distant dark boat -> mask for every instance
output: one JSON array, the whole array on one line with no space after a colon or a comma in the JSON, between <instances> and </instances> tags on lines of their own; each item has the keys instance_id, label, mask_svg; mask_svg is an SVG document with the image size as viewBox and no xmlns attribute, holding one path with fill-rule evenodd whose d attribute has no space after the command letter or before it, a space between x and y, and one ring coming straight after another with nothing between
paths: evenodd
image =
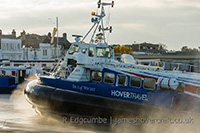
<instances>
[{"instance_id":1,"label":"distant dark boat","mask_svg":"<svg viewBox=\"0 0 200 133\"><path fill-rule=\"evenodd\" d=\"M23 85L21 84L25 81L26 75L26 68L24 67L0 67L0 94L8 94L12 93L12 91L18 87L22 87Z\"/></svg>"}]
</instances>

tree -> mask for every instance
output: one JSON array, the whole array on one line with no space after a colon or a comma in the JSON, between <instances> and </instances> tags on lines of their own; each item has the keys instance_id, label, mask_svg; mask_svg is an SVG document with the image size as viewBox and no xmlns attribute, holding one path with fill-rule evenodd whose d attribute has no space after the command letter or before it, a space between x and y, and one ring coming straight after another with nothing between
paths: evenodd
<instances>
[{"instance_id":1,"label":"tree","mask_svg":"<svg viewBox=\"0 0 200 133\"><path fill-rule=\"evenodd\" d=\"M164 44L159 43L160 49L160 50L164 50L167 51L167 46Z\"/></svg>"},{"instance_id":2,"label":"tree","mask_svg":"<svg viewBox=\"0 0 200 133\"><path fill-rule=\"evenodd\" d=\"M181 51L188 51L188 47L187 46L183 46L181 49Z\"/></svg>"},{"instance_id":3,"label":"tree","mask_svg":"<svg viewBox=\"0 0 200 133\"><path fill-rule=\"evenodd\" d=\"M183 46L181 49L182 52L198 52L198 49L195 48L191 49L193 48L188 48L188 46Z\"/></svg>"},{"instance_id":4,"label":"tree","mask_svg":"<svg viewBox=\"0 0 200 133\"><path fill-rule=\"evenodd\" d=\"M194 52L198 52L198 49L195 48L194 47L192 51Z\"/></svg>"},{"instance_id":5,"label":"tree","mask_svg":"<svg viewBox=\"0 0 200 133\"><path fill-rule=\"evenodd\" d=\"M115 53L120 54L132 54L132 48L124 45L121 46L119 45L113 47Z\"/></svg>"},{"instance_id":6,"label":"tree","mask_svg":"<svg viewBox=\"0 0 200 133\"><path fill-rule=\"evenodd\" d=\"M120 52L120 45L116 45L118 46L113 46L114 52L119 54Z\"/></svg>"},{"instance_id":7,"label":"tree","mask_svg":"<svg viewBox=\"0 0 200 133\"><path fill-rule=\"evenodd\" d=\"M98 33L97 35L96 33L95 42L96 43L101 43L103 40L103 33Z\"/></svg>"}]
</instances>

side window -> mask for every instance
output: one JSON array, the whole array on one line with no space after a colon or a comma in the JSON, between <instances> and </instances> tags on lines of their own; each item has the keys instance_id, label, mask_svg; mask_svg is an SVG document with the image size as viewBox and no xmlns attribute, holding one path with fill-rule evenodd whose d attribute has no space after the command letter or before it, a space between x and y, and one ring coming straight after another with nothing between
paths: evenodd
<instances>
[{"instance_id":1,"label":"side window","mask_svg":"<svg viewBox=\"0 0 200 133\"><path fill-rule=\"evenodd\" d=\"M130 77L130 86L135 87L136 87L140 88L141 86L141 78L137 77Z\"/></svg>"},{"instance_id":2,"label":"side window","mask_svg":"<svg viewBox=\"0 0 200 133\"><path fill-rule=\"evenodd\" d=\"M102 72L92 71L92 75L91 80L94 81L101 82L102 78Z\"/></svg>"},{"instance_id":3,"label":"side window","mask_svg":"<svg viewBox=\"0 0 200 133\"><path fill-rule=\"evenodd\" d=\"M111 52L113 52L109 49L111 48L96 48L96 53L97 57L103 57L110 58L111 56Z\"/></svg>"},{"instance_id":4,"label":"side window","mask_svg":"<svg viewBox=\"0 0 200 133\"><path fill-rule=\"evenodd\" d=\"M0 69L0 76L2 76L2 71Z\"/></svg>"},{"instance_id":5,"label":"side window","mask_svg":"<svg viewBox=\"0 0 200 133\"><path fill-rule=\"evenodd\" d=\"M86 53L87 49L86 48L82 49L81 53L82 52L84 55Z\"/></svg>"},{"instance_id":6,"label":"side window","mask_svg":"<svg viewBox=\"0 0 200 133\"><path fill-rule=\"evenodd\" d=\"M149 89L155 89L155 81L156 83L155 79L151 78L145 78L144 81L144 88Z\"/></svg>"},{"instance_id":7,"label":"side window","mask_svg":"<svg viewBox=\"0 0 200 133\"><path fill-rule=\"evenodd\" d=\"M126 86L126 76L124 75L118 75L118 85L122 85Z\"/></svg>"},{"instance_id":8,"label":"side window","mask_svg":"<svg viewBox=\"0 0 200 133\"><path fill-rule=\"evenodd\" d=\"M114 82L115 75L112 73L104 73L104 82L107 83L113 84Z\"/></svg>"},{"instance_id":9,"label":"side window","mask_svg":"<svg viewBox=\"0 0 200 133\"><path fill-rule=\"evenodd\" d=\"M111 57L111 52L110 48L106 48L105 57L111 58L109 57Z\"/></svg>"},{"instance_id":10,"label":"side window","mask_svg":"<svg viewBox=\"0 0 200 133\"><path fill-rule=\"evenodd\" d=\"M94 56L94 51L93 47L89 47L89 56L92 57Z\"/></svg>"},{"instance_id":11,"label":"side window","mask_svg":"<svg viewBox=\"0 0 200 133\"><path fill-rule=\"evenodd\" d=\"M97 57L103 57L103 49L101 48L96 48L96 53Z\"/></svg>"},{"instance_id":12,"label":"side window","mask_svg":"<svg viewBox=\"0 0 200 133\"><path fill-rule=\"evenodd\" d=\"M12 72L10 71L5 71L5 76L11 76L12 74Z\"/></svg>"},{"instance_id":13,"label":"side window","mask_svg":"<svg viewBox=\"0 0 200 133\"><path fill-rule=\"evenodd\" d=\"M66 75L66 68L62 67L61 71L59 73L60 78L61 77L65 77Z\"/></svg>"},{"instance_id":14,"label":"side window","mask_svg":"<svg viewBox=\"0 0 200 133\"><path fill-rule=\"evenodd\" d=\"M79 51L79 47L75 45L71 46L68 52L69 54L73 54L74 52L78 52Z\"/></svg>"}]
</instances>

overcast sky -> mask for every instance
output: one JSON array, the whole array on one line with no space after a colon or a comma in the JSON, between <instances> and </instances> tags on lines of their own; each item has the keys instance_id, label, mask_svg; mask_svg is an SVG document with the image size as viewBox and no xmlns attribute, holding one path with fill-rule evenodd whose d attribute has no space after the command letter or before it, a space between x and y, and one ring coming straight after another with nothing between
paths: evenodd
<instances>
[{"instance_id":1,"label":"overcast sky","mask_svg":"<svg viewBox=\"0 0 200 133\"><path fill-rule=\"evenodd\" d=\"M145 42L166 44L168 49L180 50L182 46L188 45L186 46L193 48L198 48L200 45L200 0L115 0L115 4L114 9L110 8L111 17L110 18L110 23L113 27L113 32L109 36L109 44L131 44L135 41L138 43ZM14 28L18 36L23 29L28 33L34 33L43 35L52 32L53 27L56 25L55 22L56 17L59 17L59 35L61 36L63 32L67 32L69 41L73 42L71 35L76 34L84 35L92 25L91 21L91 11L96 11L96 7L97 0L0 0L0 30L1 28L4 34L9 34Z\"/></svg>"}]
</instances>

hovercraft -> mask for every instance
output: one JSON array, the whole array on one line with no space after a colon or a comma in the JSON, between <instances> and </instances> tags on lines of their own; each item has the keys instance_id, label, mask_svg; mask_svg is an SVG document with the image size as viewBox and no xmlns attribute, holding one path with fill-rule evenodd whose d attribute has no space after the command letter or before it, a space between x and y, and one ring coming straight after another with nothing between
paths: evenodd
<instances>
[{"instance_id":1,"label":"hovercraft","mask_svg":"<svg viewBox=\"0 0 200 133\"><path fill-rule=\"evenodd\" d=\"M172 76L167 76L164 74L156 74L156 71L145 70L136 68L136 66L130 55L126 55L123 62L116 62L114 59L114 49L106 43L104 31L112 31L112 27L104 27L103 18L106 16L104 8L106 6L113 6L115 2L109 3L104 3L100 1L98 3L98 10L100 10L100 14L92 13L93 19L92 17L93 26L82 40L80 35L74 35L75 41L71 46L66 55L63 61L58 64L56 68L54 68L52 72L47 75L37 75L38 79L29 83L24 91L26 100L38 111L42 112L49 111L61 113L61 114L70 113L94 114L98 112L100 113L120 111L121 112L137 112L144 111L149 112L154 109L160 109L178 111L185 111L200 112L200 98L196 96L186 93L182 87L179 79ZM95 33L98 28L102 31L103 37L102 36L103 43L101 42L95 44L93 38ZM92 30L93 28L94 30L91 41L88 43L83 42L84 40Z\"/></svg>"}]
</instances>

